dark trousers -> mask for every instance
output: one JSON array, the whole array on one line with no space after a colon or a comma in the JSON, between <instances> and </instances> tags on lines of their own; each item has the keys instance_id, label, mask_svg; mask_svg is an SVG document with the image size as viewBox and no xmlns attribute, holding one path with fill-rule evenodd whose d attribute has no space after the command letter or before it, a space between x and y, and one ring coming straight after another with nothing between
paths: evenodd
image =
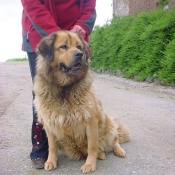
<instances>
[{"instance_id":1,"label":"dark trousers","mask_svg":"<svg viewBox=\"0 0 175 175\"><path fill-rule=\"evenodd\" d=\"M48 156L48 142L45 131L43 130L43 126L37 122L37 114L36 114L34 106L32 106L33 114L33 119L31 135L32 145L32 150L30 154L31 159L42 158L47 158ZM36 73L36 53L32 52L28 52L27 54L28 56L29 64L32 80L33 81L34 81L34 77ZM34 100L35 96L34 91L33 93L32 91L33 98Z\"/></svg>"}]
</instances>

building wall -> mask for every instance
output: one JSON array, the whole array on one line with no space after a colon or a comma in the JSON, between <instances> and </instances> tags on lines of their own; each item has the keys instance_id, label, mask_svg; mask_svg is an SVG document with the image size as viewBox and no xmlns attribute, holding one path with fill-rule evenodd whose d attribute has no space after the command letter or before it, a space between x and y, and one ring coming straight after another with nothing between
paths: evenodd
<instances>
[{"instance_id":1,"label":"building wall","mask_svg":"<svg viewBox=\"0 0 175 175\"><path fill-rule=\"evenodd\" d=\"M122 16L130 14L134 14L141 11L148 11L152 10L156 8L159 0L113 0L113 15ZM175 6L175 0L170 0L169 3L169 7Z\"/></svg>"},{"instance_id":2,"label":"building wall","mask_svg":"<svg viewBox=\"0 0 175 175\"><path fill-rule=\"evenodd\" d=\"M120 16L124 16L129 14L129 0L113 0L113 15Z\"/></svg>"},{"instance_id":3,"label":"building wall","mask_svg":"<svg viewBox=\"0 0 175 175\"><path fill-rule=\"evenodd\" d=\"M149 11L155 9L157 5L158 0L129 0L129 14L135 14L136 12L145 11Z\"/></svg>"},{"instance_id":4,"label":"building wall","mask_svg":"<svg viewBox=\"0 0 175 175\"><path fill-rule=\"evenodd\" d=\"M170 0L169 3L169 5L170 7L175 6L175 0Z\"/></svg>"}]
</instances>

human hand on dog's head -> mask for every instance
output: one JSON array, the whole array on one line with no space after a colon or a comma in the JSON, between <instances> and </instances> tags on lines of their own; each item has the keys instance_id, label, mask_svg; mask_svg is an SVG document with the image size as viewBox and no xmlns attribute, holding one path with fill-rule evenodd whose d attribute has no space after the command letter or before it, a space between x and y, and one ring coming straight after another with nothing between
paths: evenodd
<instances>
[{"instance_id":1,"label":"human hand on dog's head","mask_svg":"<svg viewBox=\"0 0 175 175\"><path fill-rule=\"evenodd\" d=\"M80 26L78 25L77 25L73 26L73 28L69 31L76 33L81 34L79 35L85 36L86 35L86 31Z\"/></svg>"}]
</instances>

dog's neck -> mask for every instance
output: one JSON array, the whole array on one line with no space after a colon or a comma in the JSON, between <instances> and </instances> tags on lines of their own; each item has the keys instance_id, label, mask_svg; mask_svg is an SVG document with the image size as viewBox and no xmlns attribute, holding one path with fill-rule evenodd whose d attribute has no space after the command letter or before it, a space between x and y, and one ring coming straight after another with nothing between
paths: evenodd
<instances>
[{"instance_id":1,"label":"dog's neck","mask_svg":"<svg viewBox=\"0 0 175 175\"><path fill-rule=\"evenodd\" d=\"M88 75L87 75L82 79L77 82L70 84L72 85L61 87L59 88L61 96L64 98L68 98L70 96L76 96L76 94L80 94L82 91L82 95L85 93L83 92L90 91L91 86L93 82L93 80L90 72L88 72Z\"/></svg>"},{"instance_id":2,"label":"dog's neck","mask_svg":"<svg viewBox=\"0 0 175 175\"><path fill-rule=\"evenodd\" d=\"M60 86L57 84L51 83L45 79L45 77L41 74L36 76L36 79L42 79L45 81L36 81L36 84L35 82L34 87L35 93L39 93L38 95L43 98L46 99L49 97L52 98L58 98L61 100L65 99L69 99L69 97L71 97L75 96L81 92L82 92L82 95L86 95L84 94L86 91L90 91L91 86L93 81L92 76L90 70L89 70L86 75L85 77L78 81L73 83L68 86ZM44 82L41 84L37 84L37 82ZM52 91L49 91L49 89L52 89ZM47 88L48 90L45 89Z\"/></svg>"}]
</instances>

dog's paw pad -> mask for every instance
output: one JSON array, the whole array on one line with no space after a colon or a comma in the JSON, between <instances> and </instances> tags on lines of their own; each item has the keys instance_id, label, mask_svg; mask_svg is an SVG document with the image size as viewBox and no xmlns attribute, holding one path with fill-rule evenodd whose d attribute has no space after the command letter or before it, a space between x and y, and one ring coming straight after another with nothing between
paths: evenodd
<instances>
[{"instance_id":1,"label":"dog's paw pad","mask_svg":"<svg viewBox=\"0 0 175 175\"><path fill-rule=\"evenodd\" d=\"M84 173L87 173L92 172L96 170L96 165L86 164L85 164L81 167L81 171Z\"/></svg>"},{"instance_id":2,"label":"dog's paw pad","mask_svg":"<svg viewBox=\"0 0 175 175\"><path fill-rule=\"evenodd\" d=\"M57 163L56 162L54 163L50 162L46 162L45 165L45 170L49 171L57 168Z\"/></svg>"}]
</instances>

